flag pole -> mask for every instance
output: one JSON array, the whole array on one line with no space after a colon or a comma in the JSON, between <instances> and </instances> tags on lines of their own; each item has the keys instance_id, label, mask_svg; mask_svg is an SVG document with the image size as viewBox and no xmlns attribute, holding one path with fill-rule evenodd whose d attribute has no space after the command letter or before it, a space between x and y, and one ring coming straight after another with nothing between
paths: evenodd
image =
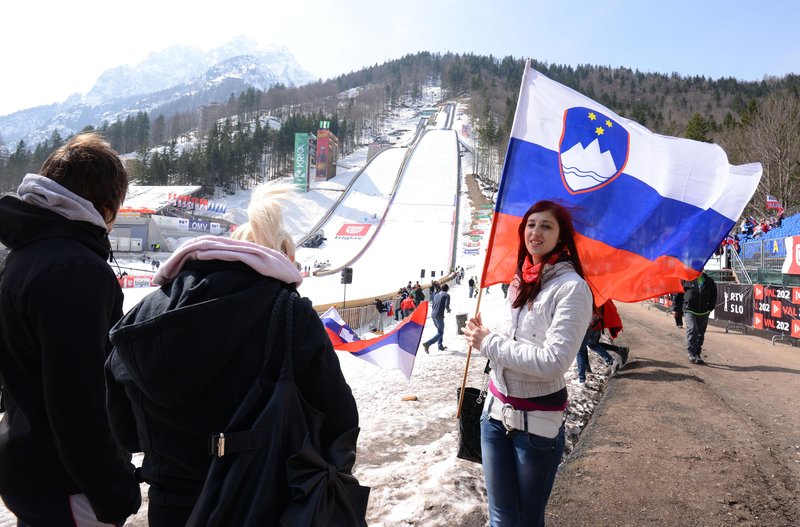
<instances>
[{"instance_id":1,"label":"flag pole","mask_svg":"<svg viewBox=\"0 0 800 527\"><path fill-rule=\"evenodd\" d=\"M456 416L457 420L460 416L464 398L465 390L470 363L472 346L468 343L467 357L459 398ZM479 287L476 307L474 316L476 317L480 311L480 306L482 295L482 288Z\"/></svg>"}]
</instances>

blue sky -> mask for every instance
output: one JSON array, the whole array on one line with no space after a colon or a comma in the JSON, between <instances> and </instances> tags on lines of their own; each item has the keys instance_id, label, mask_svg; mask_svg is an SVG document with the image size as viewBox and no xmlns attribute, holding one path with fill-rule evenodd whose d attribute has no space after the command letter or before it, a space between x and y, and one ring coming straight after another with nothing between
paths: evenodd
<instances>
[{"instance_id":1,"label":"blue sky","mask_svg":"<svg viewBox=\"0 0 800 527\"><path fill-rule=\"evenodd\" d=\"M212 3L181 0L140 0L134 3L87 0L78 4L51 0L15 1L0 8L0 45L4 80L0 84L0 115L37 105L61 101L73 93L87 93L104 69L142 62L150 52L178 43L209 49L242 34L265 44L273 43L288 46L303 67L323 79L420 51L472 53L534 58L552 63L624 66L644 71L758 80L766 76L800 72L800 42L797 38L800 2L788 0L749 2L738 0L610 0L606 1L474 0L411 0L386 2L379 0L226 1Z\"/></svg>"}]
</instances>

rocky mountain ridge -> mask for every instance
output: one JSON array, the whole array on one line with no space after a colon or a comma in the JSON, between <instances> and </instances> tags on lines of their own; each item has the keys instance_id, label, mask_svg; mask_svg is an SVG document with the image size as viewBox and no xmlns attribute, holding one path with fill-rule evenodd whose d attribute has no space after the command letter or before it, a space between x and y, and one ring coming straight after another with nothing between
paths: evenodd
<instances>
[{"instance_id":1,"label":"rocky mountain ridge","mask_svg":"<svg viewBox=\"0 0 800 527\"><path fill-rule=\"evenodd\" d=\"M217 101L226 101L232 93L236 94L250 87L265 90L277 84L291 86L302 85L315 79L301 67L287 48L282 46L264 47L246 37L238 37L220 47L207 51L185 46L174 46L150 54L146 60L135 66L123 65L105 71L86 95L74 94L62 102L23 110L0 117L0 140L8 151L13 151L21 140L29 149L51 136L56 130L63 138L90 125L99 126L105 121L112 122L144 110L153 118L161 114L166 116Z\"/></svg>"}]
</instances>

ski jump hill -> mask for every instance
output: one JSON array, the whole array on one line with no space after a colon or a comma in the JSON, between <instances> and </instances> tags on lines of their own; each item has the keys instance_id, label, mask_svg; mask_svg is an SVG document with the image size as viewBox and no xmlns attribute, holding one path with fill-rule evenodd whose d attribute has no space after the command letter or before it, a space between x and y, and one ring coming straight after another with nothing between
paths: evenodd
<instances>
[{"instance_id":1,"label":"ski jump hill","mask_svg":"<svg viewBox=\"0 0 800 527\"><path fill-rule=\"evenodd\" d=\"M317 232L323 231L327 240L318 248L298 247L296 258L309 272L300 288L300 293L310 298L318 310L333 305L350 307L372 303L376 297L386 298L410 281L426 284L447 274L454 265L458 222L460 179L459 145L456 132L451 129L455 113L455 104L449 102L433 121L435 126L427 126L416 135L410 145L385 149L373 158L353 180L329 212L300 242ZM352 283L345 286L341 282L341 272L346 266L353 269Z\"/></svg>"}]
</instances>

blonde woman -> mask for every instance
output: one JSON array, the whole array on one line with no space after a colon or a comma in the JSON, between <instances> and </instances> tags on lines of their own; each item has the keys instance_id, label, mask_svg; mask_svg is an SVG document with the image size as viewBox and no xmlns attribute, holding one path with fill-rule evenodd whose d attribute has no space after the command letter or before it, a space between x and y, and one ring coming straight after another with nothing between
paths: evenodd
<instances>
[{"instance_id":1,"label":"blonde woman","mask_svg":"<svg viewBox=\"0 0 800 527\"><path fill-rule=\"evenodd\" d=\"M113 430L126 448L145 451L141 475L150 484L148 520L151 527L185 525L200 493L213 458L209 453L209 435L223 431L264 365L277 379L282 360L270 360L273 350L267 341L267 327L277 298L286 290L293 292L303 279L293 262L295 244L282 226L281 209L292 193L284 186L266 186L256 189L248 210L249 222L239 227L230 238L205 235L185 244L162 265L154 279L162 287L134 307L110 332L114 350L107 366L115 381L108 391ZM307 298L295 302L293 325L295 380L306 401L324 415L320 437L323 450L344 432L358 426L358 410L322 324ZM266 499L275 510L283 510L290 497L288 485L272 489Z\"/></svg>"}]
</instances>

